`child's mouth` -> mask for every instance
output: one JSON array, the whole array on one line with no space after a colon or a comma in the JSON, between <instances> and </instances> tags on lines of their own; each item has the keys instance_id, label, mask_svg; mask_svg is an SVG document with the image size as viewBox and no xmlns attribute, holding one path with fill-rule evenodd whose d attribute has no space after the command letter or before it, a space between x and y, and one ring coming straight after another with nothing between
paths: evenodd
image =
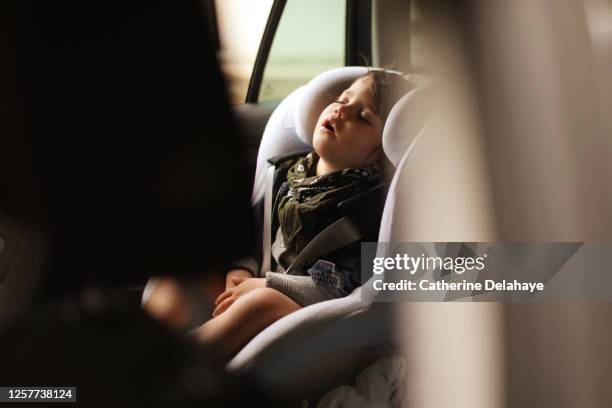
<instances>
[{"instance_id":1,"label":"child's mouth","mask_svg":"<svg viewBox=\"0 0 612 408\"><path fill-rule=\"evenodd\" d=\"M324 121L323 126L325 129L332 133L335 133L335 129L331 120L328 119Z\"/></svg>"}]
</instances>

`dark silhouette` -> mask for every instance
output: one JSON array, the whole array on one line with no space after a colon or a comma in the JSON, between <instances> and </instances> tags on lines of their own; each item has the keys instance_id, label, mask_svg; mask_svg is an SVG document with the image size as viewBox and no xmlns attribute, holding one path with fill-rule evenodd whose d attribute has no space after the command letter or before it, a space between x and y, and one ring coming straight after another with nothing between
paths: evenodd
<instances>
[{"instance_id":1,"label":"dark silhouette","mask_svg":"<svg viewBox=\"0 0 612 408\"><path fill-rule=\"evenodd\" d=\"M0 17L2 55L0 107L0 234L0 305L14 314L0 318L0 386L77 386L77 401L84 406L235 406L263 396L252 389L253 381L228 378L210 354L180 334L170 332L140 311L137 292L126 291L124 287L142 285L150 275L178 275L216 273L227 260L241 255L251 246L250 178L241 159L238 130L231 111L222 76L218 68L206 16L199 2L191 0L89 1L40 2L32 0L16 0L2 3Z\"/></svg>"}]
</instances>

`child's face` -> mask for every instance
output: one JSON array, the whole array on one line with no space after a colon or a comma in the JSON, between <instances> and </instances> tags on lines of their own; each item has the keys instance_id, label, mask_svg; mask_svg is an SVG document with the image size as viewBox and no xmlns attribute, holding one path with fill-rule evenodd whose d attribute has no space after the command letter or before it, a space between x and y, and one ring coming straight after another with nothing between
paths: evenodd
<instances>
[{"instance_id":1,"label":"child's face","mask_svg":"<svg viewBox=\"0 0 612 408\"><path fill-rule=\"evenodd\" d=\"M383 120L375 109L376 104L371 91L372 80L369 76L357 79L349 88L344 90L337 100L329 104L320 115L313 137L313 145L314 149L320 157L338 168L353 168L374 164L379 156L382 139Z\"/></svg>"}]
</instances>

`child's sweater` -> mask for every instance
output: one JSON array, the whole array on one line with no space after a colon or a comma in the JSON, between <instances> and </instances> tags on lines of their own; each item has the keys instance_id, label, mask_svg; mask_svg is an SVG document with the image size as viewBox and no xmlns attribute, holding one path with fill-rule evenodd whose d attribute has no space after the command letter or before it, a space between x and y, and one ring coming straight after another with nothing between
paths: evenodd
<instances>
[{"instance_id":1,"label":"child's sweater","mask_svg":"<svg viewBox=\"0 0 612 408\"><path fill-rule=\"evenodd\" d=\"M280 291L302 306L308 305L335 298L346 296L361 284L360 268L361 264L361 242L357 241L340 249L324 255L314 262L305 265L290 275L285 272L294 260L286 249L281 228L278 222L278 214L273 214L272 229L273 236L272 253L272 270L266 272L264 276L260 276L259 271L262 259L263 214L263 198L255 206L256 230L257 236L255 249L251 255L232 264L231 268L241 268L249 270L255 277L265 277L267 286ZM338 206L343 208L337 216L348 215L367 240L376 240L383 206L383 186L381 184L345 201ZM276 164L273 186L273 197L276 197L280 187L286 179L287 171L302 154L270 160ZM347 206L342 204L350 202Z\"/></svg>"}]
</instances>

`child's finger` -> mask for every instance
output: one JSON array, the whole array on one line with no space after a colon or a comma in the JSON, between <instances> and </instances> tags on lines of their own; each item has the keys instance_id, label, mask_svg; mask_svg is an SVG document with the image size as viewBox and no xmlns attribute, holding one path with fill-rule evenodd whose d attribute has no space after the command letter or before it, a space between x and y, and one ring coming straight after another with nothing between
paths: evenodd
<instances>
[{"instance_id":1,"label":"child's finger","mask_svg":"<svg viewBox=\"0 0 612 408\"><path fill-rule=\"evenodd\" d=\"M250 278L246 277L233 277L231 278L233 282L233 283L237 285Z\"/></svg>"},{"instance_id":2,"label":"child's finger","mask_svg":"<svg viewBox=\"0 0 612 408\"><path fill-rule=\"evenodd\" d=\"M214 309L213 313L213 317L215 317L221 314L233 303L234 299L231 297L226 299L222 302Z\"/></svg>"},{"instance_id":3,"label":"child's finger","mask_svg":"<svg viewBox=\"0 0 612 408\"><path fill-rule=\"evenodd\" d=\"M236 286L233 282L231 278L228 278L226 279L225 290L229 290L229 289L234 287Z\"/></svg>"},{"instance_id":4,"label":"child's finger","mask_svg":"<svg viewBox=\"0 0 612 408\"><path fill-rule=\"evenodd\" d=\"M232 294L233 293L231 289L225 291L218 296L215 301L215 305L217 305Z\"/></svg>"}]
</instances>

